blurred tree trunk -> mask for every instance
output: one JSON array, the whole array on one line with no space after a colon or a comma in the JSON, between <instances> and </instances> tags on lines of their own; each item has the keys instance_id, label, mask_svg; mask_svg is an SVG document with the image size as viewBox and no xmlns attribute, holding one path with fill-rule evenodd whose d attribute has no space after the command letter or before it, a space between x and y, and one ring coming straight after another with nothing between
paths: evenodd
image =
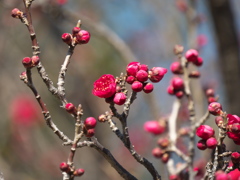
<instances>
[{"instance_id":1,"label":"blurred tree trunk","mask_svg":"<svg viewBox=\"0 0 240 180\"><path fill-rule=\"evenodd\" d=\"M239 46L237 34L234 22L234 18L233 11L231 8L231 1L227 0L208 0L210 12L211 12L216 33L216 37L218 42L219 58L218 60L222 75L224 85L225 85L226 100L227 104L227 109L226 109L228 113L234 113L239 115L240 107L240 92L239 94L240 86L240 65L239 50Z\"/></svg>"}]
</instances>

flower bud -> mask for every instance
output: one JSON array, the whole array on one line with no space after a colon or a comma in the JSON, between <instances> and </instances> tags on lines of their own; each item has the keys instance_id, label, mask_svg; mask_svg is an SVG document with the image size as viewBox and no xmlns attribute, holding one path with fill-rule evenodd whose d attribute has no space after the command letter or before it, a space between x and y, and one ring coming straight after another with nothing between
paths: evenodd
<instances>
[{"instance_id":1,"label":"flower bud","mask_svg":"<svg viewBox=\"0 0 240 180\"><path fill-rule=\"evenodd\" d=\"M160 147L164 149L168 147L170 143L168 138L159 138L157 142L157 143Z\"/></svg>"},{"instance_id":2,"label":"flower bud","mask_svg":"<svg viewBox=\"0 0 240 180\"><path fill-rule=\"evenodd\" d=\"M224 121L223 117L219 116L218 115L215 119L215 122L218 127L221 127L222 126Z\"/></svg>"},{"instance_id":3,"label":"flower bud","mask_svg":"<svg viewBox=\"0 0 240 180\"><path fill-rule=\"evenodd\" d=\"M64 35L63 33L61 37L62 39L66 44L71 45L72 41L72 35L69 33L64 33Z\"/></svg>"},{"instance_id":4,"label":"flower bud","mask_svg":"<svg viewBox=\"0 0 240 180\"><path fill-rule=\"evenodd\" d=\"M169 85L167 89L168 94L173 95L175 94L174 89L172 85Z\"/></svg>"},{"instance_id":5,"label":"flower bud","mask_svg":"<svg viewBox=\"0 0 240 180\"><path fill-rule=\"evenodd\" d=\"M70 167L69 166L66 162L62 162L59 167L60 167L60 170L64 172L69 172L70 171Z\"/></svg>"},{"instance_id":6,"label":"flower bud","mask_svg":"<svg viewBox=\"0 0 240 180\"><path fill-rule=\"evenodd\" d=\"M230 131L234 133L240 133L240 124L239 123L235 123L231 125Z\"/></svg>"},{"instance_id":7,"label":"flower bud","mask_svg":"<svg viewBox=\"0 0 240 180\"><path fill-rule=\"evenodd\" d=\"M128 84L131 84L136 80L134 76L127 76L126 81Z\"/></svg>"},{"instance_id":8,"label":"flower bud","mask_svg":"<svg viewBox=\"0 0 240 180\"><path fill-rule=\"evenodd\" d=\"M175 94L176 97L180 99L183 97L184 93L183 91L177 91Z\"/></svg>"},{"instance_id":9,"label":"flower bud","mask_svg":"<svg viewBox=\"0 0 240 180\"><path fill-rule=\"evenodd\" d=\"M180 62L176 61L177 62L173 62L170 67L170 70L173 72L171 73L178 74L182 74L183 73L183 69Z\"/></svg>"},{"instance_id":10,"label":"flower bud","mask_svg":"<svg viewBox=\"0 0 240 180\"><path fill-rule=\"evenodd\" d=\"M158 121L152 120L154 121L148 121L144 123L144 130L147 132L149 132L155 135L157 135L163 133L165 129L165 126L160 124Z\"/></svg>"},{"instance_id":11,"label":"flower bud","mask_svg":"<svg viewBox=\"0 0 240 180\"><path fill-rule=\"evenodd\" d=\"M30 57L25 57L22 59L22 63L25 68L31 68L32 66L32 61Z\"/></svg>"},{"instance_id":12,"label":"flower bud","mask_svg":"<svg viewBox=\"0 0 240 180\"><path fill-rule=\"evenodd\" d=\"M95 129L88 129L85 135L85 136L90 138L91 137L95 135Z\"/></svg>"},{"instance_id":13,"label":"flower bud","mask_svg":"<svg viewBox=\"0 0 240 180\"><path fill-rule=\"evenodd\" d=\"M89 117L85 119L87 120L84 121L84 124L87 129L91 129L95 127L97 123L97 120L93 117Z\"/></svg>"},{"instance_id":14,"label":"flower bud","mask_svg":"<svg viewBox=\"0 0 240 180\"><path fill-rule=\"evenodd\" d=\"M40 60L39 56L32 56L31 61L32 59L32 65L33 67L38 65L40 61Z\"/></svg>"},{"instance_id":15,"label":"flower bud","mask_svg":"<svg viewBox=\"0 0 240 180\"><path fill-rule=\"evenodd\" d=\"M170 157L169 153L164 153L161 158L161 159L163 163L167 163Z\"/></svg>"},{"instance_id":16,"label":"flower bud","mask_svg":"<svg viewBox=\"0 0 240 180\"><path fill-rule=\"evenodd\" d=\"M23 12L16 8L15 8L11 11L11 15L13 18L17 18L18 19L22 17L23 16Z\"/></svg>"},{"instance_id":17,"label":"flower bud","mask_svg":"<svg viewBox=\"0 0 240 180\"><path fill-rule=\"evenodd\" d=\"M71 103L67 103L65 106L65 108L67 112L72 114L76 112L76 110L75 106Z\"/></svg>"},{"instance_id":18,"label":"flower bud","mask_svg":"<svg viewBox=\"0 0 240 180\"><path fill-rule=\"evenodd\" d=\"M147 72L148 72L148 65L142 64L140 64L139 69L139 70L143 70Z\"/></svg>"},{"instance_id":19,"label":"flower bud","mask_svg":"<svg viewBox=\"0 0 240 180\"><path fill-rule=\"evenodd\" d=\"M184 49L184 47L180 45L175 45L173 51L175 55L182 54Z\"/></svg>"},{"instance_id":20,"label":"flower bud","mask_svg":"<svg viewBox=\"0 0 240 180\"><path fill-rule=\"evenodd\" d=\"M118 105L123 105L125 102L127 98L125 94L122 92L118 92L120 93L116 93L114 97L113 102Z\"/></svg>"},{"instance_id":21,"label":"flower bud","mask_svg":"<svg viewBox=\"0 0 240 180\"><path fill-rule=\"evenodd\" d=\"M196 61L192 62L197 66L201 66L203 63L203 59L201 57L197 57Z\"/></svg>"},{"instance_id":22,"label":"flower bud","mask_svg":"<svg viewBox=\"0 0 240 180\"><path fill-rule=\"evenodd\" d=\"M231 159L233 163L239 163L240 161L240 154L237 152L233 152L231 155Z\"/></svg>"},{"instance_id":23,"label":"flower bud","mask_svg":"<svg viewBox=\"0 0 240 180\"><path fill-rule=\"evenodd\" d=\"M81 29L80 27L73 27L72 32L73 36L76 36L77 34L77 32L78 34Z\"/></svg>"},{"instance_id":24,"label":"flower bud","mask_svg":"<svg viewBox=\"0 0 240 180\"><path fill-rule=\"evenodd\" d=\"M220 103L216 102L212 102L210 105L209 103L208 110L212 115L218 116L216 115L221 115L222 113L222 105Z\"/></svg>"},{"instance_id":25,"label":"flower bud","mask_svg":"<svg viewBox=\"0 0 240 180\"><path fill-rule=\"evenodd\" d=\"M164 151L158 147L154 148L152 151L152 155L157 158L161 158L163 154Z\"/></svg>"},{"instance_id":26,"label":"flower bud","mask_svg":"<svg viewBox=\"0 0 240 180\"><path fill-rule=\"evenodd\" d=\"M175 175L170 175L169 178L169 180L179 180L179 176L174 174Z\"/></svg>"},{"instance_id":27,"label":"flower bud","mask_svg":"<svg viewBox=\"0 0 240 180\"><path fill-rule=\"evenodd\" d=\"M193 71L189 73L189 77L192 78L199 78L200 76L200 72L198 71Z\"/></svg>"},{"instance_id":28,"label":"flower bud","mask_svg":"<svg viewBox=\"0 0 240 180\"><path fill-rule=\"evenodd\" d=\"M208 97L208 102L209 104L213 102L216 102L217 100L217 98L213 97Z\"/></svg>"},{"instance_id":29,"label":"flower bud","mask_svg":"<svg viewBox=\"0 0 240 180\"><path fill-rule=\"evenodd\" d=\"M107 119L106 115L103 114L99 116L98 119L99 122L103 122L107 121Z\"/></svg>"},{"instance_id":30,"label":"flower bud","mask_svg":"<svg viewBox=\"0 0 240 180\"><path fill-rule=\"evenodd\" d=\"M148 80L148 73L144 70L139 70L136 74L136 79L141 82L144 82Z\"/></svg>"},{"instance_id":31,"label":"flower bud","mask_svg":"<svg viewBox=\"0 0 240 180\"><path fill-rule=\"evenodd\" d=\"M167 72L167 69L166 68L158 67L153 67L149 72L149 77L150 81L154 82L155 83L161 81L161 80Z\"/></svg>"},{"instance_id":32,"label":"flower bud","mask_svg":"<svg viewBox=\"0 0 240 180\"><path fill-rule=\"evenodd\" d=\"M218 172L220 173L216 172L215 175L216 179L215 177L215 180L231 180L230 176L227 174L223 172Z\"/></svg>"},{"instance_id":33,"label":"flower bud","mask_svg":"<svg viewBox=\"0 0 240 180\"><path fill-rule=\"evenodd\" d=\"M153 91L154 87L152 83L148 83L144 85L143 90L145 93L151 93Z\"/></svg>"},{"instance_id":34,"label":"flower bud","mask_svg":"<svg viewBox=\"0 0 240 180\"><path fill-rule=\"evenodd\" d=\"M196 135L201 138L205 140L206 140L213 136L215 132L213 128L207 125L200 125L196 130Z\"/></svg>"},{"instance_id":35,"label":"flower bud","mask_svg":"<svg viewBox=\"0 0 240 180\"><path fill-rule=\"evenodd\" d=\"M203 150L205 150L207 148L206 141L207 140L202 139L198 141L197 145L198 149Z\"/></svg>"},{"instance_id":36,"label":"flower bud","mask_svg":"<svg viewBox=\"0 0 240 180\"><path fill-rule=\"evenodd\" d=\"M90 33L88 31L84 30L80 30L77 34L76 37L77 43L81 44L85 44L89 42L90 38Z\"/></svg>"},{"instance_id":37,"label":"flower bud","mask_svg":"<svg viewBox=\"0 0 240 180\"><path fill-rule=\"evenodd\" d=\"M131 86L132 90L136 92L138 92L142 91L143 87L143 84L142 83L138 81L134 81Z\"/></svg>"},{"instance_id":38,"label":"flower bud","mask_svg":"<svg viewBox=\"0 0 240 180\"><path fill-rule=\"evenodd\" d=\"M126 69L127 75L132 76L134 76L134 78L139 70L140 64L139 62L132 62L128 64Z\"/></svg>"},{"instance_id":39,"label":"flower bud","mask_svg":"<svg viewBox=\"0 0 240 180\"><path fill-rule=\"evenodd\" d=\"M78 169L73 172L74 176L82 176L84 174L85 170L80 168Z\"/></svg>"},{"instance_id":40,"label":"flower bud","mask_svg":"<svg viewBox=\"0 0 240 180\"><path fill-rule=\"evenodd\" d=\"M206 144L209 149L215 149L217 145L218 142L217 142L216 138L212 137L208 139L207 138Z\"/></svg>"},{"instance_id":41,"label":"flower bud","mask_svg":"<svg viewBox=\"0 0 240 180\"><path fill-rule=\"evenodd\" d=\"M197 61L198 56L198 52L194 49L192 49L188 50L185 54L185 56L188 62L193 62Z\"/></svg>"},{"instance_id":42,"label":"flower bud","mask_svg":"<svg viewBox=\"0 0 240 180\"><path fill-rule=\"evenodd\" d=\"M184 88L184 84L183 80L179 77L174 77L171 82L172 86L173 86L174 90L182 90Z\"/></svg>"},{"instance_id":43,"label":"flower bud","mask_svg":"<svg viewBox=\"0 0 240 180\"><path fill-rule=\"evenodd\" d=\"M210 88L205 91L207 97L214 97L215 96L215 92L214 89Z\"/></svg>"}]
</instances>

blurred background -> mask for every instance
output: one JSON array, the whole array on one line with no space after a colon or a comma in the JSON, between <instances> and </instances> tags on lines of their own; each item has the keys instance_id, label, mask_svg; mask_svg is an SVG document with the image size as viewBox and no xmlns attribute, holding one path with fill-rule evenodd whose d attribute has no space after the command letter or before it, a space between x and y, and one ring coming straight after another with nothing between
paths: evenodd
<instances>
[{"instance_id":1,"label":"blurred background","mask_svg":"<svg viewBox=\"0 0 240 180\"><path fill-rule=\"evenodd\" d=\"M41 50L41 60L47 71L50 78L56 83L59 71L68 49L66 44L62 42L61 35L66 32L70 32L80 18L82 22L82 29L88 30L91 34L91 41L86 45L77 46L68 69L65 86L68 100L76 105L82 104L84 111L84 118L90 116L97 117L109 109L107 104L103 100L92 95L93 82L103 74L112 74L117 77L124 71L127 64L131 61L137 61L147 64L151 67L158 66L169 68L170 64L177 59L172 51L175 44L183 45L186 50L192 48L198 49L205 63L200 68L201 80L194 80L193 85L197 111L197 117L201 117L207 109L207 104L202 89L213 88L220 97L219 101L223 104L223 109L229 113L240 115L240 81L239 41L240 29L240 1L236 0L150 0L146 1L140 0L126 1L110 0L83 0L79 1L69 0L34 0L32 7L33 22ZM13 0L0 0L0 88L1 113L0 126L0 170L4 175L5 179L31 180L36 179L61 179L62 175L59 169L59 164L67 159L70 147L62 147L62 143L46 125L33 95L29 88L19 79L19 75L24 69L21 63L21 58L32 55L30 38L26 28L19 20L11 18L11 9L16 8L23 10L23 1ZM155 120L169 115L174 98L165 92L172 75L169 71L161 82L156 84L154 92L150 96L140 92L131 109L129 119L129 131L137 151L152 162L160 171L165 180L167 175L160 161L152 157L151 151L156 145L157 138L143 131L143 123L148 120ZM109 179L120 180L121 178L102 156L93 149L85 147L78 150L75 160L76 167L85 169L85 174L80 178L84 180ZM137 164L119 141L111 132L107 124L98 123L96 135L100 142L113 153L118 161L139 179L151 179L150 175L141 165ZM74 122L68 113L60 107L60 103L47 89L45 85L39 77L36 69L33 69L33 78L35 85L50 111L53 120L61 130L72 138L74 134ZM186 122L188 119L183 110L180 119ZM196 163L202 163L197 159L201 156L197 149ZM236 148L231 142L225 141L234 149ZM209 151L206 150L205 159L209 158Z\"/></svg>"}]
</instances>

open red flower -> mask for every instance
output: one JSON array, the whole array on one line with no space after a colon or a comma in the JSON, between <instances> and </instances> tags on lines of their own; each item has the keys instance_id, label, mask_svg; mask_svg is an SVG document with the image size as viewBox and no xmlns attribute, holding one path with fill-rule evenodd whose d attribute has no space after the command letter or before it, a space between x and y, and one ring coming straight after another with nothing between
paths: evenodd
<instances>
[{"instance_id":1,"label":"open red flower","mask_svg":"<svg viewBox=\"0 0 240 180\"><path fill-rule=\"evenodd\" d=\"M114 76L110 74L106 74L102 76L99 79L94 82L94 87L92 91L92 93L96 96L100 97L101 98L108 98L112 96L116 93L116 84Z\"/></svg>"}]
</instances>

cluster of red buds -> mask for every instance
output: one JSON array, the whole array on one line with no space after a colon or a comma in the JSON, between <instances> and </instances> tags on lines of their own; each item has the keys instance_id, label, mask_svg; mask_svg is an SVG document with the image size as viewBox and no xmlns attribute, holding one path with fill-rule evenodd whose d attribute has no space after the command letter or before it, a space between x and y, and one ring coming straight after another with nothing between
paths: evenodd
<instances>
[{"instance_id":1,"label":"cluster of red buds","mask_svg":"<svg viewBox=\"0 0 240 180\"><path fill-rule=\"evenodd\" d=\"M88 31L84 30L83 30L79 27L74 27L72 30L72 34L68 33L66 33L62 34L62 40L67 44L71 46L74 46L78 44L85 44L89 42L90 38L90 33Z\"/></svg>"},{"instance_id":2,"label":"cluster of red buds","mask_svg":"<svg viewBox=\"0 0 240 180\"><path fill-rule=\"evenodd\" d=\"M84 124L84 132L86 137L90 137L94 136L95 132L95 129L94 129L97 123L97 120L93 117L89 117L85 119Z\"/></svg>"},{"instance_id":3,"label":"cluster of red buds","mask_svg":"<svg viewBox=\"0 0 240 180\"><path fill-rule=\"evenodd\" d=\"M167 69L160 67L153 67L152 69L148 70L148 66L144 64L140 64L139 62L133 62L129 63L126 69L127 74L126 81L129 84L131 84L132 91L139 92L143 90L145 93L149 93L153 91L153 83L147 82L148 78L151 82L156 83L162 80L162 79L167 72Z\"/></svg>"},{"instance_id":4,"label":"cluster of red buds","mask_svg":"<svg viewBox=\"0 0 240 180\"><path fill-rule=\"evenodd\" d=\"M65 162L62 162L59 167L61 171L71 175L78 176L82 176L84 173L85 172L83 168L82 170L81 168L75 170L69 166L70 165Z\"/></svg>"},{"instance_id":5,"label":"cluster of red buds","mask_svg":"<svg viewBox=\"0 0 240 180\"><path fill-rule=\"evenodd\" d=\"M167 89L168 94L173 95L174 95L178 98L182 98L184 94L184 82L182 78L178 77L173 77L175 78L172 78L171 82Z\"/></svg>"},{"instance_id":6,"label":"cluster of red buds","mask_svg":"<svg viewBox=\"0 0 240 180\"><path fill-rule=\"evenodd\" d=\"M205 93L207 97L208 102L209 104L213 102L216 102L218 99L215 95L214 89L210 88L206 90Z\"/></svg>"},{"instance_id":7,"label":"cluster of red buds","mask_svg":"<svg viewBox=\"0 0 240 180\"><path fill-rule=\"evenodd\" d=\"M38 65L40 61L40 60L39 56L32 56L31 58L29 57L25 57L22 59L22 63L25 68L29 69Z\"/></svg>"},{"instance_id":8,"label":"cluster of red buds","mask_svg":"<svg viewBox=\"0 0 240 180\"><path fill-rule=\"evenodd\" d=\"M86 137L90 137L94 136L95 132L95 129L94 129L97 123L97 120L93 117L89 117L85 119L84 124L84 128L83 126L84 133ZM77 110L75 106L71 103L67 103L65 106L65 110L69 113L74 115L75 117L77 114Z\"/></svg>"},{"instance_id":9,"label":"cluster of red buds","mask_svg":"<svg viewBox=\"0 0 240 180\"><path fill-rule=\"evenodd\" d=\"M196 135L202 139L198 141L197 146L200 150L205 150L206 148L213 149L217 146L217 141L215 137L214 136L215 132L213 128L207 125L201 125L197 128L196 133Z\"/></svg>"},{"instance_id":10,"label":"cluster of red buds","mask_svg":"<svg viewBox=\"0 0 240 180\"><path fill-rule=\"evenodd\" d=\"M155 83L161 81L161 80L167 72L167 69L160 67L153 67L152 69L148 70L148 66L144 64L140 64L139 62L132 62L127 65L126 72L127 74L124 80L129 84L131 84L131 87L134 92L139 92L143 90L145 93L149 93L153 91L153 83L147 82L148 78L150 81ZM109 74L104 74L106 75L102 75L99 79L94 82L94 87L92 93L96 96L97 96L101 98L105 98L106 102L109 103L113 102L118 105L123 105L126 101L127 98L125 88L123 85L120 85L119 78L115 79L113 75Z\"/></svg>"},{"instance_id":11,"label":"cluster of red buds","mask_svg":"<svg viewBox=\"0 0 240 180\"><path fill-rule=\"evenodd\" d=\"M227 134L229 138L233 140L235 144L240 145L240 117L236 116L238 115L233 115L229 114L227 116L227 132L228 130Z\"/></svg>"},{"instance_id":12,"label":"cluster of red buds","mask_svg":"<svg viewBox=\"0 0 240 180\"><path fill-rule=\"evenodd\" d=\"M170 143L169 138L165 137L161 137L163 138L159 138L157 142L158 147L157 147L152 150L152 155L157 158L160 158L163 163L167 163L170 157L170 155L168 151L167 150L168 147Z\"/></svg>"}]
</instances>

